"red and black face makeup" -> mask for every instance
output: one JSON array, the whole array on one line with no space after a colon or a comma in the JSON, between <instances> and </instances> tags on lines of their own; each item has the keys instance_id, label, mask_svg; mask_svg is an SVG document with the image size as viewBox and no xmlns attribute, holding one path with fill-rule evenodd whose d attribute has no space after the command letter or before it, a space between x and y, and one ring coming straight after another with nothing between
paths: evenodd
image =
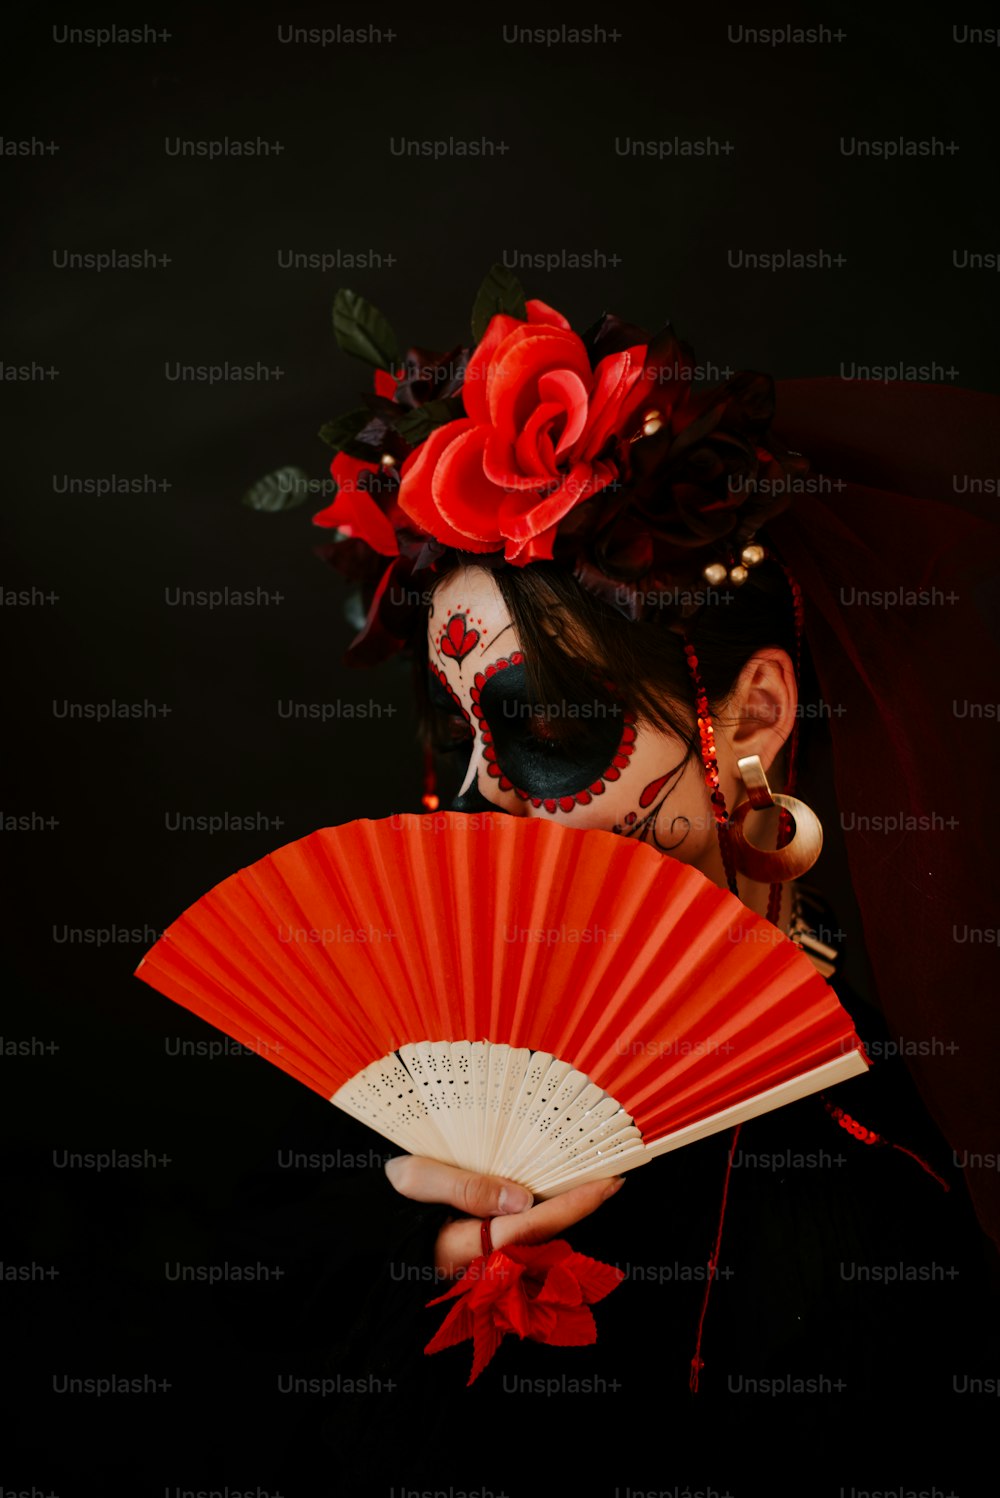
<instances>
[{"instance_id":1,"label":"red and black face makeup","mask_svg":"<svg viewBox=\"0 0 1000 1498\"><path fill-rule=\"evenodd\" d=\"M628 765L635 741L635 717L610 697L565 705L578 724L586 718L586 731L567 735L559 721L530 699L523 655L516 651L489 664L475 674L471 690L472 720L440 669L431 663L431 703L448 715L449 733L455 747L471 751L474 718L480 731L488 772L501 790L510 791L548 812L568 812L604 793L606 783L617 780Z\"/></svg>"},{"instance_id":2,"label":"red and black face makeup","mask_svg":"<svg viewBox=\"0 0 1000 1498\"><path fill-rule=\"evenodd\" d=\"M461 663L473 650L481 638L480 630L474 627L467 613L459 612L451 614L437 642L437 648L443 656ZM481 625L482 620L474 621Z\"/></svg>"},{"instance_id":3,"label":"red and black face makeup","mask_svg":"<svg viewBox=\"0 0 1000 1498\"><path fill-rule=\"evenodd\" d=\"M440 753L464 753L466 760L471 750L475 733L470 716L457 693L453 690L444 672L431 661L428 665L429 675L428 700L443 725L432 746Z\"/></svg>"}]
</instances>

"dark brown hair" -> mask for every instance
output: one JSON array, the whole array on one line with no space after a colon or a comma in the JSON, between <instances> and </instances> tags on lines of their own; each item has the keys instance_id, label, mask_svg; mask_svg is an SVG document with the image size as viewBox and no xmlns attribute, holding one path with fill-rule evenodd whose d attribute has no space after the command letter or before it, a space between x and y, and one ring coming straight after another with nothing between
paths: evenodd
<instances>
[{"instance_id":1,"label":"dark brown hair","mask_svg":"<svg viewBox=\"0 0 1000 1498\"><path fill-rule=\"evenodd\" d=\"M635 622L586 589L565 568L545 561L525 566L488 567L511 616L524 656L531 700L555 708L550 732L568 744L588 733L586 715L568 713L563 704L618 700L634 711L640 721L674 733L694 753L697 743L694 713L694 689L683 652L684 639L672 607L654 608L650 619ZM715 716L724 722L726 703L744 665L758 651L771 646L783 649L795 660L794 617L789 584L779 565L769 559L753 569L743 586L717 589L694 583L689 591L707 599L685 628L697 651L700 672ZM421 737L426 744L440 737L441 715L431 707L427 695L426 609L413 642ZM803 705L817 694L807 651L803 650L799 684L801 726L810 718ZM458 566L477 566L474 556L454 554L435 581L435 588ZM663 604L672 603L673 595L662 594Z\"/></svg>"}]
</instances>

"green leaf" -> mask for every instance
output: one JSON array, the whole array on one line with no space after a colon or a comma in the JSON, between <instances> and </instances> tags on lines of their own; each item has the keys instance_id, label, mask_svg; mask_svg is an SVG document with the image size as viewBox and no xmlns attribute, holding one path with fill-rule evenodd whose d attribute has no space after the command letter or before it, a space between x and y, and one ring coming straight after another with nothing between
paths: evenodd
<instances>
[{"instance_id":1,"label":"green leaf","mask_svg":"<svg viewBox=\"0 0 1000 1498\"><path fill-rule=\"evenodd\" d=\"M496 313L505 313L522 320L526 319L525 296L519 279L510 271L497 262L491 267L477 294L472 311L472 334L477 345L484 335L491 319Z\"/></svg>"},{"instance_id":2,"label":"green leaf","mask_svg":"<svg viewBox=\"0 0 1000 1498\"><path fill-rule=\"evenodd\" d=\"M418 407L408 410L394 422L395 429L409 445L414 446L425 440L436 428L462 416L464 410L459 398L450 397L428 402Z\"/></svg>"},{"instance_id":3,"label":"green leaf","mask_svg":"<svg viewBox=\"0 0 1000 1498\"><path fill-rule=\"evenodd\" d=\"M295 467L284 467L269 474L255 483L242 495L242 503L250 508L264 512L276 512L295 508L311 497L315 487L314 482L302 469Z\"/></svg>"},{"instance_id":4,"label":"green leaf","mask_svg":"<svg viewBox=\"0 0 1000 1498\"><path fill-rule=\"evenodd\" d=\"M333 328L338 345L345 352L386 370L392 370L399 362L397 341L390 325L381 312L359 295L347 289L341 289L336 294L333 306Z\"/></svg>"},{"instance_id":5,"label":"green leaf","mask_svg":"<svg viewBox=\"0 0 1000 1498\"><path fill-rule=\"evenodd\" d=\"M362 407L341 415L324 424L318 434L321 440L337 451L345 450L357 435L371 421L371 413Z\"/></svg>"}]
</instances>

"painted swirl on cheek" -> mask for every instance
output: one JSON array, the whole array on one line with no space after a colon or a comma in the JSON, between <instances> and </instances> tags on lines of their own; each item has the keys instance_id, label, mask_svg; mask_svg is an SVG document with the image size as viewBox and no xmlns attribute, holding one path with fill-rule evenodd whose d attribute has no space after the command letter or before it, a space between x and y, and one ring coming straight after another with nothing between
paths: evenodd
<instances>
[{"instance_id":1,"label":"painted swirl on cheek","mask_svg":"<svg viewBox=\"0 0 1000 1498\"><path fill-rule=\"evenodd\" d=\"M511 790L534 806L550 812L568 812L604 793L607 783L617 780L629 763L635 740L635 716L627 711L598 711L605 705L594 700L587 739L581 746L562 746L557 739L546 735L546 718L528 698L526 673L521 652L514 652L507 658L498 659L476 675L472 690L472 713L479 723L488 771L502 790Z\"/></svg>"},{"instance_id":2,"label":"painted swirl on cheek","mask_svg":"<svg viewBox=\"0 0 1000 1498\"><path fill-rule=\"evenodd\" d=\"M679 783L688 762L686 757L670 769L647 784L640 793L639 806L645 813L642 817L635 809L628 812L621 823L611 829L617 834L651 844L664 853L673 853L686 841L691 829L690 818L680 813L668 820L663 816L664 829L671 840L666 842L660 833L660 813Z\"/></svg>"}]
</instances>

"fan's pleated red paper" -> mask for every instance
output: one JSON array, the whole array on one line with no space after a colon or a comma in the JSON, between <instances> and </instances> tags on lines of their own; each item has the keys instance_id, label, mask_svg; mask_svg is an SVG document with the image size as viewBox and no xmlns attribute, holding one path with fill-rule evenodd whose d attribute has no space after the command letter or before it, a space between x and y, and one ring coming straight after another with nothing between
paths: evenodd
<instances>
[{"instance_id":1,"label":"fan's pleated red paper","mask_svg":"<svg viewBox=\"0 0 1000 1498\"><path fill-rule=\"evenodd\" d=\"M828 985L794 944L691 867L611 833L574 830L540 818L444 813L433 816L404 815L322 829L280 848L217 885L171 925L137 970L144 980L328 1098L364 1068L411 1042L469 1040L529 1048L563 1059L615 1098L650 1142L860 1049L849 1017Z\"/></svg>"}]
</instances>

